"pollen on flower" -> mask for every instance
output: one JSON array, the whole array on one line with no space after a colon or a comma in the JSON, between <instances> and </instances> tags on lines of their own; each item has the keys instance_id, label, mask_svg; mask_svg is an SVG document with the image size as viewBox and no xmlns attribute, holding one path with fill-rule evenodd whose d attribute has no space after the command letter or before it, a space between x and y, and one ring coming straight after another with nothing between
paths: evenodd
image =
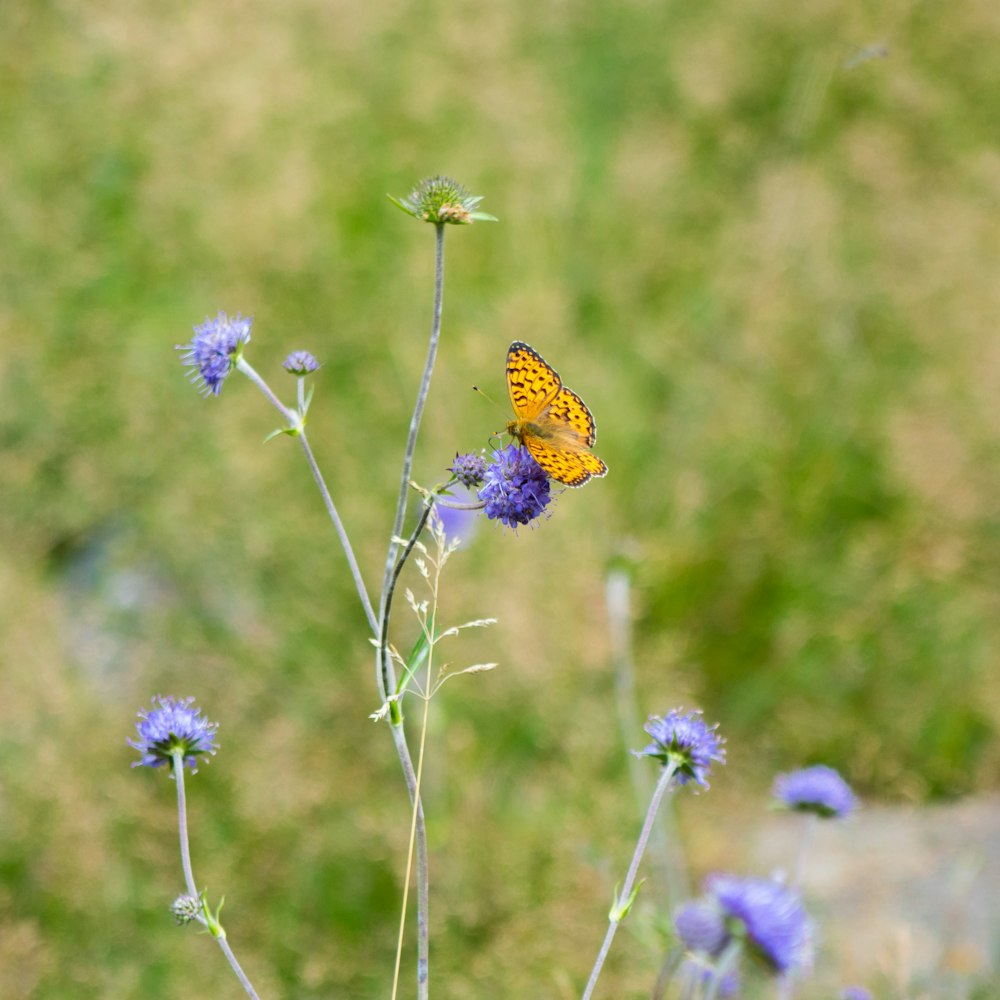
<instances>
[{"instance_id":1,"label":"pollen on flower","mask_svg":"<svg viewBox=\"0 0 1000 1000\"><path fill-rule=\"evenodd\" d=\"M185 345L177 345L176 349L184 352L182 363L191 368L190 379L204 395L219 394L224 380L236 364L244 346L250 340L252 320L238 315L234 319L220 311L215 319L207 319L203 325L194 327L195 334L190 343Z\"/></svg>"}]
</instances>

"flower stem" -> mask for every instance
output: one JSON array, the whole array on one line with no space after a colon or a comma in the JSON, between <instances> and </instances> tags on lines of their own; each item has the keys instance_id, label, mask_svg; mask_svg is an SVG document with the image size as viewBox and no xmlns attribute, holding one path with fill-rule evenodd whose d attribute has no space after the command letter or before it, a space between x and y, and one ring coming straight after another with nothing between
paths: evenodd
<instances>
[{"instance_id":1,"label":"flower stem","mask_svg":"<svg viewBox=\"0 0 1000 1000\"><path fill-rule=\"evenodd\" d=\"M618 718L623 743L626 747L640 715L636 696L632 647L631 579L629 573L621 568L612 568L606 576L605 589L609 636ZM689 894L689 880L687 866L680 840L675 835L675 818L673 809L667 808L652 836L651 853L666 892L666 904L672 909ZM630 754L630 774L639 815L650 794L651 780L643 761Z\"/></svg>"},{"instance_id":2,"label":"flower stem","mask_svg":"<svg viewBox=\"0 0 1000 1000\"><path fill-rule=\"evenodd\" d=\"M818 817L815 813L809 813L804 816L803 829L791 884L796 887L801 887L807 856L815 833Z\"/></svg>"},{"instance_id":3,"label":"flower stem","mask_svg":"<svg viewBox=\"0 0 1000 1000\"><path fill-rule=\"evenodd\" d=\"M415 772L406 739L402 721L390 727L399 758L402 765L413 811L413 821L417 860L416 880L417 884L417 930L418 936L417 977L417 1000L427 1000L429 984L429 931L428 927L429 905L428 877L429 871L425 822L418 778Z\"/></svg>"},{"instance_id":4,"label":"flower stem","mask_svg":"<svg viewBox=\"0 0 1000 1000\"><path fill-rule=\"evenodd\" d=\"M182 866L187 894L192 900L203 900L196 887L191 861L186 810L186 801L184 775L184 752L179 750L172 753L172 767L177 789L179 838ZM210 924L202 916L198 922L208 925L209 929L248 996L255 1000L260 999L239 963L228 941L221 925L214 921Z\"/></svg>"},{"instance_id":5,"label":"flower stem","mask_svg":"<svg viewBox=\"0 0 1000 1000\"><path fill-rule=\"evenodd\" d=\"M429 518L436 498L432 495L427 498L419 520L394 568L384 600L380 627L378 631L379 639L379 660L382 665L381 684L385 689L384 694L387 698L395 694L395 677L385 669L386 664L392 663L388 650L388 632L393 599L397 583L401 572ZM394 714L394 719L399 717Z\"/></svg>"},{"instance_id":6,"label":"flower stem","mask_svg":"<svg viewBox=\"0 0 1000 1000\"><path fill-rule=\"evenodd\" d=\"M440 338L443 301L444 267L444 225L438 222L435 226L435 286L431 332L422 380L411 419L402 468L397 506L386 559L380 610L384 611L399 548L398 538L401 534L405 517L414 454L423 411L428 394ZM381 693L385 699L391 694L394 687L393 669L390 662L379 666L378 680L381 687L383 674L387 674L391 681Z\"/></svg>"},{"instance_id":7,"label":"flower stem","mask_svg":"<svg viewBox=\"0 0 1000 1000\"><path fill-rule=\"evenodd\" d=\"M271 403L293 427L298 424L298 418L296 412L284 405L261 376L256 371L241 355L236 362L236 368L254 383Z\"/></svg>"},{"instance_id":8,"label":"flower stem","mask_svg":"<svg viewBox=\"0 0 1000 1000\"><path fill-rule=\"evenodd\" d=\"M336 530L347 560L367 621L374 635L378 635L378 623L362 577L361 571L342 521L316 461L303 428L297 435L329 516Z\"/></svg>"},{"instance_id":9,"label":"flower stem","mask_svg":"<svg viewBox=\"0 0 1000 1000\"><path fill-rule=\"evenodd\" d=\"M418 844L416 833L418 822L423 823L422 808L419 795L422 779L422 775L430 699L429 694L425 694L415 784L416 793L412 815L403 899L402 904L392 995L392 1000L396 1000L401 962L409 885L413 866L414 847ZM427 865L426 840L424 837L422 862L425 870L425 877L418 880L418 937L426 938L427 934L426 916L427 912L426 900L422 909L419 903L419 895L421 891L426 895L427 889L426 867ZM418 996L426 996L427 986L427 963L424 961L422 968L418 968ZM418 870L421 863L418 849ZM428 665L428 676L430 673L430 659ZM421 924L421 908L424 916ZM424 986L421 994L421 982Z\"/></svg>"},{"instance_id":10,"label":"flower stem","mask_svg":"<svg viewBox=\"0 0 1000 1000\"><path fill-rule=\"evenodd\" d=\"M181 860L187 894L194 899L200 898L194 879L191 862L186 810L186 800L184 774L184 755L182 750L175 750L172 755L172 767L177 791L178 813L178 822Z\"/></svg>"},{"instance_id":11,"label":"flower stem","mask_svg":"<svg viewBox=\"0 0 1000 1000\"><path fill-rule=\"evenodd\" d=\"M306 435L302 414L284 406L265 381L250 364L240 357L237 362L237 369L251 380L288 422L290 428L294 428L327 511L336 531L348 563L367 621L374 635L378 636L378 622L365 586L358 563L341 518L313 454ZM302 379L299 379L299 397L301 410L303 398Z\"/></svg>"},{"instance_id":12,"label":"flower stem","mask_svg":"<svg viewBox=\"0 0 1000 1000\"><path fill-rule=\"evenodd\" d=\"M662 768L660 778L654 790L626 877L609 916L609 926L581 1000L588 1000L592 995L602 968L620 923L629 908L639 866L649 840L659 805L670 784L676 769L676 763L670 762Z\"/></svg>"},{"instance_id":13,"label":"flower stem","mask_svg":"<svg viewBox=\"0 0 1000 1000\"><path fill-rule=\"evenodd\" d=\"M388 615L396 580L405 560L397 560L399 541L405 518L412 467L418 433L429 389L440 338L443 300L444 268L444 224L435 225L435 285L431 334L422 378L410 424L401 473L399 496L386 558L376 634L379 644L376 678L382 700L386 703L395 693L395 674L387 642L389 620ZM406 739L403 718L396 702L390 702L390 727L410 797L415 819L418 942L417 969L417 1000L427 1000L429 987L429 956L428 917L429 913L428 862L425 821L419 787ZM429 504L422 518L425 522L430 510ZM414 544L419 532L413 535Z\"/></svg>"},{"instance_id":14,"label":"flower stem","mask_svg":"<svg viewBox=\"0 0 1000 1000\"><path fill-rule=\"evenodd\" d=\"M716 963L713 975L706 990L705 1000L715 1000L725 978L733 968L743 948L743 940L735 936L726 946Z\"/></svg>"}]
</instances>

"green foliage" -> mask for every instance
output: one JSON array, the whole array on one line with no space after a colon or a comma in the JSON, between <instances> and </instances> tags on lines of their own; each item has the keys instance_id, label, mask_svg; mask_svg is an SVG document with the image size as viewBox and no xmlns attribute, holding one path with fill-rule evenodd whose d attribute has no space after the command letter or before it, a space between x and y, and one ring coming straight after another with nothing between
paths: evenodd
<instances>
[{"instance_id":1,"label":"green foliage","mask_svg":"<svg viewBox=\"0 0 1000 1000\"><path fill-rule=\"evenodd\" d=\"M773 770L822 761L841 768L863 796L918 802L996 786L998 517L995 179L1000 67L988 42L989 5L899 11L776 3L340 6L308 0L239 10L140 2L110 7L15 3L1 13L0 388L0 640L4 653L0 707L0 996L36 999L240 994L211 941L172 926L168 906L180 888L169 780L128 770L133 713L155 692L191 695L220 726L221 754L189 783L195 874L214 900L225 894L227 934L265 996L383 996L394 945L407 801L385 733L366 718L378 707L371 648L347 571L293 440L261 444L274 418L250 385L233 375L218 399L203 400L186 384L174 347L219 308L255 315L249 360L279 387L287 351L307 347L322 361L308 427L373 590L380 578L402 450L430 321L433 228L411 225L384 197L443 170L481 194L501 225L448 228L444 339L414 471L425 485L443 479L456 451L481 448L505 419L468 390L474 382L501 398L505 347L524 338L551 360L595 412L608 478L558 498L550 522L517 536L487 527L447 567L442 623L496 614L499 626L461 639L463 663L499 659L502 670L449 683L433 706L426 781L432 849L435 996L566 996L584 977L614 880L605 863L626 853L627 768L615 727L599 573L620 547L636 552L638 698L644 712L698 704L721 723L733 757L754 760L745 795L762 798ZM660 958L636 938L608 971L621 996L646 996ZM889 56L845 66L859 48L883 40ZM401 651L418 636L403 608L397 616Z\"/></svg>"}]
</instances>

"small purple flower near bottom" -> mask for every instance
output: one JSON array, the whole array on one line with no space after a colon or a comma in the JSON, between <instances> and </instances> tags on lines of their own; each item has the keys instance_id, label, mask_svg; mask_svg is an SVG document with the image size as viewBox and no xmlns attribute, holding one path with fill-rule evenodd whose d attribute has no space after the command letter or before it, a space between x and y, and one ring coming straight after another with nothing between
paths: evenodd
<instances>
[{"instance_id":1,"label":"small purple flower near bottom","mask_svg":"<svg viewBox=\"0 0 1000 1000\"><path fill-rule=\"evenodd\" d=\"M551 500L549 478L525 448L512 444L493 453L494 461L486 467L483 487L478 491L477 498L485 502L485 511L487 518L499 521L509 527L529 524L543 513Z\"/></svg>"},{"instance_id":2,"label":"small purple flower near bottom","mask_svg":"<svg viewBox=\"0 0 1000 1000\"><path fill-rule=\"evenodd\" d=\"M196 771L197 757L204 754L214 755L216 751L215 740L218 724L209 722L193 705L194 698L177 699L173 697L154 696L153 707L148 711L141 709L136 727L140 739L125 741L142 755L141 760L133 762L132 766L158 767L172 763L175 752L183 753L183 764Z\"/></svg>"},{"instance_id":3,"label":"small purple flower near bottom","mask_svg":"<svg viewBox=\"0 0 1000 1000\"><path fill-rule=\"evenodd\" d=\"M811 929L809 920L798 893L784 884L770 879L741 877L727 874L709 876L705 887L721 909L731 933L745 937L751 951L775 973L784 974L811 962Z\"/></svg>"},{"instance_id":4,"label":"small purple flower near bottom","mask_svg":"<svg viewBox=\"0 0 1000 1000\"><path fill-rule=\"evenodd\" d=\"M674 916L674 926L678 937L688 951L703 953L713 958L720 955L730 937L719 907L710 900L702 899L686 902L680 906Z\"/></svg>"},{"instance_id":5,"label":"small purple flower near bottom","mask_svg":"<svg viewBox=\"0 0 1000 1000\"><path fill-rule=\"evenodd\" d=\"M252 320L238 315L232 319L220 311L215 319L206 319L205 323L194 328L195 334L190 343L185 345L177 345L176 349L187 352L182 357L182 363L191 368L190 378L203 395L218 395L225 379L236 364L243 347L251 338Z\"/></svg>"},{"instance_id":6,"label":"small purple flower near bottom","mask_svg":"<svg viewBox=\"0 0 1000 1000\"><path fill-rule=\"evenodd\" d=\"M774 782L772 793L783 805L793 810L814 813L825 818L845 818L857 807L857 800L852 790L836 770L824 765L817 765L785 774L778 775Z\"/></svg>"}]
</instances>

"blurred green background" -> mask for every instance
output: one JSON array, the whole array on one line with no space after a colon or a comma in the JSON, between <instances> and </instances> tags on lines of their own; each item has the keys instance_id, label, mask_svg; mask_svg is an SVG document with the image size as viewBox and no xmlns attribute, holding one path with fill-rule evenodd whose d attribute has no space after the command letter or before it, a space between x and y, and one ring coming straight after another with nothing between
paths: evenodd
<instances>
[{"instance_id":1,"label":"blurred green background","mask_svg":"<svg viewBox=\"0 0 1000 1000\"><path fill-rule=\"evenodd\" d=\"M448 230L444 336L414 473L423 484L437 481L457 450L480 448L507 417L469 391L475 382L504 404L503 355L513 338L529 341L595 411L608 478L558 497L550 520L514 535L487 523L448 566L441 613L448 622L493 614L500 624L455 643L455 665L497 659L500 670L452 682L433 703L425 784L432 852L433 987L437 998L578 996L639 822L623 746L643 745L637 722L624 745L616 712L604 588L609 566L632 576L636 698L642 714L697 704L722 725L731 758L708 794L679 804L694 871L740 864L741 830L762 810L773 771L820 761L839 767L867 801L924 802L997 788L1000 687L995 668L1000 573L998 347L1000 227L1000 8L996 4L725 2L718 0L458 3L11 2L0 9L0 658L0 997L99 998L242 995L209 942L173 928L166 907L180 888L171 782L161 773L129 770L134 713L155 693L192 694L220 728L221 754L190 783L195 876L226 899L226 928L263 996L387 997L408 828L405 795L388 734L367 719L378 704L364 619L309 475L293 441L260 442L276 423L262 397L238 376L207 402L189 387L173 347L219 308L255 316L249 360L290 399L294 386L279 364L296 347L322 359L309 431L373 590L380 575L404 441L430 323L433 233L387 203L433 172L457 176L502 222ZM603 995L648 996L663 944L650 905L618 940ZM401 646L415 635L405 610L396 617Z\"/></svg>"}]
</instances>

